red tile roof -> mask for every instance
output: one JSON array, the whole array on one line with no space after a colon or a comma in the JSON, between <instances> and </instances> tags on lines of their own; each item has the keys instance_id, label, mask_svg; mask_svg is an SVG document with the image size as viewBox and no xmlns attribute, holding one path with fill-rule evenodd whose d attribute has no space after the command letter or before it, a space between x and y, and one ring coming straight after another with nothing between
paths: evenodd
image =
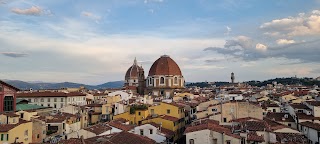
<instances>
[{"instance_id":1,"label":"red tile roof","mask_svg":"<svg viewBox=\"0 0 320 144\"><path fill-rule=\"evenodd\" d=\"M0 132L7 132L16 127L20 125L21 124L27 123L31 121L22 120L24 119L19 119L19 122L16 124L0 124Z\"/></svg>"},{"instance_id":2,"label":"red tile roof","mask_svg":"<svg viewBox=\"0 0 320 144\"><path fill-rule=\"evenodd\" d=\"M242 138L238 135L234 134L233 135L230 129L224 127L219 125L214 122L210 121L207 121L207 122L197 125L187 127L184 133L189 133L197 131L206 130L206 129L220 133L223 133L229 136L239 139Z\"/></svg>"},{"instance_id":3,"label":"red tile roof","mask_svg":"<svg viewBox=\"0 0 320 144\"><path fill-rule=\"evenodd\" d=\"M166 115L163 115L159 117L166 120L173 121L174 122L179 121L179 118L174 117Z\"/></svg>"},{"instance_id":4,"label":"red tile roof","mask_svg":"<svg viewBox=\"0 0 320 144\"><path fill-rule=\"evenodd\" d=\"M98 125L94 125L90 127L85 128L84 130L86 130L96 134L97 135L101 134L112 129L111 127L106 124L96 124Z\"/></svg>"},{"instance_id":5,"label":"red tile roof","mask_svg":"<svg viewBox=\"0 0 320 144\"><path fill-rule=\"evenodd\" d=\"M268 113L267 113L266 117L270 119L272 119L279 122L295 122L295 121L292 116L288 113L276 113L270 112ZM287 118L285 118L285 115L287 115Z\"/></svg>"},{"instance_id":6,"label":"red tile roof","mask_svg":"<svg viewBox=\"0 0 320 144\"><path fill-rule=\"evenodd\" d=\"M249 132L247 135L247 140L249 141L260 142L264 142L265 140L264 141L264 136L263 135L259 136L258 136L256 132Z\"/></svg>"},{"instance_id":7,"label":"red tile roof","mask_svg":"<svg viewBox=\"0 0 320 144\"><path fill-rule=\"evenodd\" d=\"M299 123L303 126L308 127L314 129L318 131L320 131L320 124L311 122L310 121L307 121Z\"/></svg>"},{"instance_id":8,"label":"red tile roof","mask_svg":"<svg viewBox=\"0 0 320 144\"><path fill-rule=\"evenodd\" d=\"M122 124L120 121L114 120L108 123L108 124L113 127L120 129L124 131L128 131L134 128L134 126L130 125Z\"/></svg>"}]
</instances>

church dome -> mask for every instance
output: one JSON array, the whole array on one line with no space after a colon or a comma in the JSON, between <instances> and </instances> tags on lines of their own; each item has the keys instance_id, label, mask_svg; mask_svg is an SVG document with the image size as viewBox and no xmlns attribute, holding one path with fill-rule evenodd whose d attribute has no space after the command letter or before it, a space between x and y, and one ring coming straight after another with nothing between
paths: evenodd
<instances>
[{"instance_id":1,"label":"church dome","mask_svg":"<svg viewBox=\"0 0 320 144\"><path fill-rule=\"evenodd\" d=\"M138 72L141 70L143 70L143 68L139 66L138 65L136 60L135 58L134 63L127 71L125 77L125 79L136 78L138 78Z\"/></svg>"},{"instance_id":2,"label":"church dome","mask_svg":"<svg viewBox=\"0 0 320 144\"><path fill-rule=\"evenodd\" d=\"M149 71L149 76L158 75L182 75L181 71L179 67L176 62L167 55L164 55L162 56L154 62Z\"/></svg>"}]
</instances>

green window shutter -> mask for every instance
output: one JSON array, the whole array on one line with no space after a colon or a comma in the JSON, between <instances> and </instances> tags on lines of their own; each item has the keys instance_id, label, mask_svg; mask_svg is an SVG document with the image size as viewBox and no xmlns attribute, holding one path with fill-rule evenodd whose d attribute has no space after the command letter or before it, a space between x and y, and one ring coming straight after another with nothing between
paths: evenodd
<instances>
[{"instance_id":1,"label":"green window shutter","mask_svg":"<svg viewBox=\"0 0 320 144\"><path fill-rule=\"evenodd\" d=\"M3 141L4 134L1 134L1 141Z\"/></svg>"},{"instance_id":2,"label":"green window shutter","mask_svg":"<svg viewBox=\"0 0 320 144\"><path fill-rule=\"evenodd\" d=\"M9 134L7 134L7 141L9 141Z\"/></svg>"}]
</instances>

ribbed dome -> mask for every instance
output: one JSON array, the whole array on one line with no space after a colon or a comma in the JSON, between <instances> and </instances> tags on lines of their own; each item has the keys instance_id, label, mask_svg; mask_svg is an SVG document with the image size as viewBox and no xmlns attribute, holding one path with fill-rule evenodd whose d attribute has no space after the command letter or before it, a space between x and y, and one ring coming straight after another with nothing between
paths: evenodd
<instances>
[{"instance_id":1,"label":"ribbed dome","mask_svg":"<svg viewBox=\"0 0 320 144\"><path fill-rule=\"evenodd\" d=\"M179 67L176 62L167 55L164 55L162 56L154 62L149 71L149 76L156 75L182 75L181 71Z\"/></svg>"},{"instance_id":2,"label":"ribbed dome","mask_svg":"<svg viewBox=\"0 0 320 144\"><path fill-rule=\"evenodd\" d=\"M125 77L125 79L134 78L138 78L138 72L141 70L143 70L143 68L137 65L137 62L135 58L134 63L127 71Z\"/></svg>"}]
</instances>

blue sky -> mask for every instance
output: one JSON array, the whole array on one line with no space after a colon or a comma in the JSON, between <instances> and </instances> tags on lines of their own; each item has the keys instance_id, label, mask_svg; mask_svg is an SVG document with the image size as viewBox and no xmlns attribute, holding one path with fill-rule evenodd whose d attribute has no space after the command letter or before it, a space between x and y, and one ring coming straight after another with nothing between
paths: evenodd
<instances>
[{"instance_id":1,"label":"blue sky","mask_svg":"<svg viewBox=\"0 0 320 144\"><path fill-rule=\"evenodd\" d=\"M311 0L307 2L299 0L270 0L266 1L248 0L109 0L86 1L74 0L56 1L52 0L0 0L0 64L4 66L0 75L0 79L16 79L28 81L39 81L58 82L69 81L90 84L99 84L109 81L122 80L126 71L132 64L135 56L148 74L151 63L164 54L168 54L179 64L187 81L229 81L230 73L235 71L236 81L255 80L262 80L277 77L288 77L297 75L299 77L318 77L320 70L320 47L320 15L320 0Z\"/></svg>"}]
</instances>

